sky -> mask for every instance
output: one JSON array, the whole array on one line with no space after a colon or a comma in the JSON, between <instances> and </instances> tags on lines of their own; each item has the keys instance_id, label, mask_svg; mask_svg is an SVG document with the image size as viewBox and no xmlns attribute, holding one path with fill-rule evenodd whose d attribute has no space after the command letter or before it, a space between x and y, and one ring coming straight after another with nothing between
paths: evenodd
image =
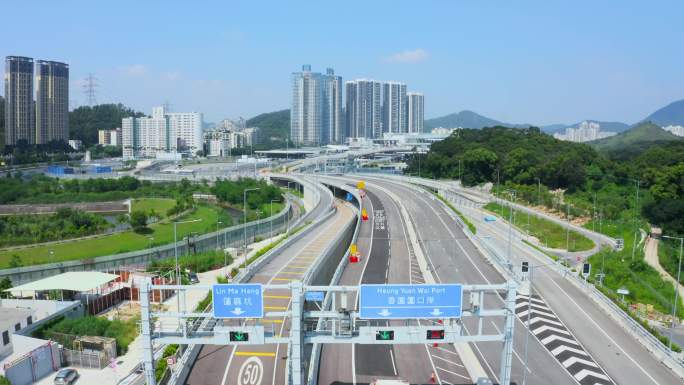
<instances>
[{"instance_id":1,"label":"sky","mask_svg":"<svg viewBox=\"0 0 684 385\"><path fill-rule=\"evenodd\" d=\"M168 103L173 111L203 111L206 121L251 116L290 107L291 73L307 63L320 73L330 66L345 80L368 78L406 82L410 91L424 92L426 119L467 109L504 122L537 124L572 123L587 119L633 123L672 101L684 98L684 30L681 23L684 1L555 1L491 1L294 1L132 1L122 0L105 2L36 0L3 2L0 12L6 16L0 24L0 56L17 55L69 63L71 108L87 103L82 84L89 73L97 79L97 103L119 102L149 114L153 106Z\"/></svg>"}]
</instances>

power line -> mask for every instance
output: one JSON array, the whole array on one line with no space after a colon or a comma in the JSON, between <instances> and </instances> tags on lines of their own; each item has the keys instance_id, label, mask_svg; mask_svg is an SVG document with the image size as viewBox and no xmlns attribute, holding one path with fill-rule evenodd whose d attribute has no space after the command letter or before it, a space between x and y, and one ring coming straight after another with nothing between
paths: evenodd
<instances>
[{"instance_id":1,"label":"power line","mask_svg":"<svg viewBox=\"0 0 684 385\"><path fill-rule=\"evenodd\" d=\"M85 80L86 83L83 86L84 93L86 97L86 102L89 106L93 106L97 103L96 98L96 88L99 86L96 82L97 79L92 75L94 74L89 74Z\"/></svg>"}]
</instances>

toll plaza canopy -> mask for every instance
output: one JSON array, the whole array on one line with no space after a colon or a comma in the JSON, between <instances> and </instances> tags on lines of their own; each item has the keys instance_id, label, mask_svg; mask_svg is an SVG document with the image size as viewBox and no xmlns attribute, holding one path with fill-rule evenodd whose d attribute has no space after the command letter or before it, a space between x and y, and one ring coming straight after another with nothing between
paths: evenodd
<instances>
[{"instance_id":1,"label":"toll plaza canopy","mask_svg":"<svg viewBox=\"0 0 684 385\"><path fill-rule=\"evenodd\" d=\"M55 290L81 292L85 292L96 289L117 279L118 275L92 271L89 272L68 272L32 282L4 290L11 292L40 291L46 291Z\"/></svg>"}]
</instances>

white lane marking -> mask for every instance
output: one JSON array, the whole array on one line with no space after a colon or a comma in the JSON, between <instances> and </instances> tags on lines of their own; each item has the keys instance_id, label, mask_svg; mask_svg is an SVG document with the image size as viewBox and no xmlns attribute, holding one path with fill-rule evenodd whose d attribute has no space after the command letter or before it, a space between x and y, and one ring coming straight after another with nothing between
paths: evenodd
<instances>
[{"instance_id":1,"label":"white lane marking","mask_svg":"<svg viewBox=\"0 0 684 385\"><path fill-rule=\"evenodd\" d=\"M627 357L643 374L655 384L658 385L658 382L630 355L592 318L555 280L557 278L548 274L549 281L559 289L561 293L566 296L589 321L616 347L621 351L623 355ZM514 246L524 253L527 253L539 261L538 256L528 250L523 249L520 245L515 244ZM496 230L492 230L491 233L501 239L502 235L498 233L498 229ZM589 297L588 301L592 301Z\"/></svg>"},{"instance_id":2,"label":"white lane marking","mask_svg":"<svg viewBox=\"0 0 684 385\"><path fill-rule=\"evenodd\" d=\"M584 350L578 349L564 345L561 345L551 351L551 353L555 356L556 356L566 351L568 351L584 356L588 358L591 358Z\"/></svg>"},{"instance_id":3,"label":"white lane marking","mask_svg":"<svg viewBox=\"0 0 684 385\"><path fill-rule=\"evenodd\" d=\"M390 356L392 364L394 375L395 376L397 376L397 371L392 347L390 345L389 350L390 352Z\"/></svg>"},{"instance_id":4,"label":"white lane marking","mask_svg":"<svg viewBox=\"0 0 684 385\"><path fill-rule=\"evenodd\" d=\"M583 369L575 375L573 376L579 381L581 381L588 376L590 376L608 381L610 381L610 379L606 376L600 373L599 373L585 369Z\"/></svg>"},{"instance_id":5,"label":"white lane marking","mask_svg":"<svg viewBox=\"0 0 684 385\"><path fill-rule=\"evenodd\" d=\"M579 358L580 357L577 357L573 356L563 362L563 365L567 368L568 368L576 363L580 363L588 366L592 366L598 368L598 366L595 362Z\"/></svg>"},{"instance_id":6,"label":"white lane marking","mask_svg":"<svg viewBox=\"0 0 684 385\"><path fill-rule=\"evenodd\" d=\"M551 335L541 340L541 341L543 345L545 345L549 344L549 343L557 340L560 341L570 344L579 346L578 342L573 338L574 339L571 339L556 335Z\"/></svg>"},{"instance_id":7,"label":"white lane marking","mask_svg":"<svg viewBox=\"0 0 684 385\"><path fill-rule=\"evenodd\" d=\"M464 366L452 361L446 359L442 357L436 355L432 355L433 358L441 360L453 365L463 368L464 368Z\"/></svg>"},{"instance_id":8,"label":"white lane marking","mask_svg":"<svg viewBox=\"0 0 684 385\"><path fill-rule=\"evenodd\" d=\"M546 325L544 325L540 327L532 330L533 334L536 335L540 334L548 330L557 333L565 334L569 336L573 336L568 331L563 329L553 327Z\"/></svg>"},{"instance_id":9,"label":"white lane marking","mask_svg":"<svg viewBox=\"0 0 684 385\"><path fill-rule=\"evenodd\" d=\"M234 345L231 350L224 374L222 379L221 384L225 384L227 385L226 382L228 374L234 355L235 350L237 349L237 345Z\"/></svg>"},{"instance_id":10,"label":"white lane marking","mask_svg":"<svg viewBox=\"0 0 684 385\"><path fill-rule=\"evenodd\" d=\"M455 352L444 348L442 347L437 347L437 349L445 352L448 353L458 356L458 353Z\"/></svg>"},{"instance_id":11,"label":"white lane marking","mask_svg":"<svg viewBox=\"0 0 684 385\"><path fill-rule=\"evenodd\" d=\"M458 377L460 377L467 380L472 380L468 377L466 377L460 374L440 367L436 367L437 370L440 370L449 373Z\"/></svg>"},{"instance_id":12,"label":"white lane marking","mask_svg":"<svg viewBox=\"0 0 684 385\"><path fill-rule=\"evenodd\" d=\"M249 357L241 366L238 373L237 385L260 385L262 380L264 370L262 361L257 357Z\"/></svg>"}]
</instances>

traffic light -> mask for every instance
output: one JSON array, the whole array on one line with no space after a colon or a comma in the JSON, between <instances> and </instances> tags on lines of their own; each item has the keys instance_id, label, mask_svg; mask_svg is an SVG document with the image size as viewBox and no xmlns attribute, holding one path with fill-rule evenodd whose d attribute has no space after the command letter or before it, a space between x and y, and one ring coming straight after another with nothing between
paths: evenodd
<instances>
[{"instance_id":1,"label":"traffic light","mask_svg":"<svg viewBox=\"0 0 684 385\"><path fill-rule=\"evenodd\" d=\"M230 333L229 331L229 340L232 342L247 342L249 339L249 334L244 332L231 331Z\"/></svg>"},{"instance_id":2,"label":"traffic light","mask_svg":"<svg viewBox=\"0 0 684 385\"><path fill-rule=\"evenodd\" d=\"M445 338L445 334L444 330L439 329L441 330L427 330L427 334L426 338L429 340L442 340Z\"/></svg>"},{"instance_id":3,"label":"traffic light","mask_svg":"<svg viewBox=\"0 0 684 385\"><path fill-rule=\"evenodd\" d=\"M392 330L378 330L380 331L376 331L376 340L385 341L394 340L394 331Z\"/></svg>"},{"instance_id":4,"label":"traffic light","mask_svg":"<svg viewBox=\"0 0 684 385\"><path fill-rule=\"evenodd\" d=\"M525 261L523 261L522 264L522 273L527 273L529 270L529 262Z\"/></svg>"}]
</instances>

